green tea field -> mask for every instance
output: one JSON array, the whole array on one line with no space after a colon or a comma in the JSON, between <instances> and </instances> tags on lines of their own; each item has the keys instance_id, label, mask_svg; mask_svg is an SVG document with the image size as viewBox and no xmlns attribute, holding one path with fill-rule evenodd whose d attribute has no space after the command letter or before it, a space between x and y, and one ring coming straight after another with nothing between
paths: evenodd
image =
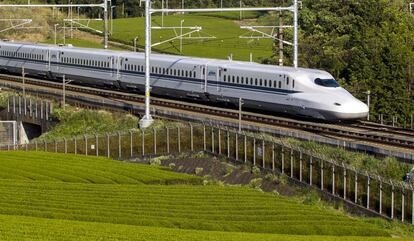
<instances>
[{"instance_id":1,"label":"green tea field","mask_svg":"<svg viewBox=\"0 0 414 241\"><path fill-rule=\"evenodd\" d=\"M175 173L163 168L139 164L124 163L103 158L35 152L0 152L0 240L7 240L394 240L391 236L392 232L360 219L347 216L339 212L317 206L305 205L289 198L244 187L212 184L204 185L201 178L195 176Z\"/></svg>"}]
</instances>

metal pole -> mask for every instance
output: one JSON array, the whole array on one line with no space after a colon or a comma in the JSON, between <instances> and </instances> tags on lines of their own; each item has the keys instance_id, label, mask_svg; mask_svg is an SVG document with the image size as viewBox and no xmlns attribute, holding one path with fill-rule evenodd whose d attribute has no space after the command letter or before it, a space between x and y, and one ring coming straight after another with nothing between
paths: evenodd
<instances>
[{"instance_id":1,"label":"metal pole","mask_svg":"<svg viewBox=\"0 0 414 241\"><path fill-rule=\"evenodd\" d=\"M137 44L138 36L134 38L134 52L137 52Z\"/></svg>"},{"instance_id":2,"label":"metal pole","mask_svg":"<svg viewBox=\"0 0 414 241\"><path fill-rule=\"evenodd\" d=\"M294 61L293 59L294 67L297 68L298 66L298 0L294 0L294 12L293 10L294 18L294 55Z\"/></svg>"},{"instance_id":3,"label":"metal pole","mask_svg":"<svg viewBox=\"0 0 414 241\"><path fill-rule=\"evenodd\" d=\"M164 27L164 12L162 12L161 21L161 26ZM161 9L164 9L164 0L162 0L161 5Z\"/></svg>"},{"instance_id":4,"label":"metal pole","mask_svg":"<svg viewBox=\"0 0 414 241\"><path fill-rule=\"evenodd\" d=\"M64 111L65 109L65 81L66 83L65 75L63 75L63 82L62 84L63 92L62 105Z\"/></svg>"},{"instance_id":5,"label":"metal pole","mask_svg":"<svg viewBox=\"0 0 414 241\"><path fill-rule=\"evenodd\" d=\"M25 83L25 69L23 65L22 70L22 83L23 87L22 85L23 93L23 97L26 98Z\"/></svg>"},{"instance_id":6,"label":"metal pole","mask_svg":"<svg viewBox=\"0 0 414 241\"><path fill-rule=\"evenodd\" d=\"M116 6L111 6L111 18L110 33L111 37L113 34L113 27L114 15L114 11L113 11Z\"/></svg>"},{"instance_id":7,"label":"metal pole","mask_svg":"<svg viewBox=\"0 0 414 241\"><path fill-rule=\"evenodd\" d=\"M241 130L241 126L242 116L242 111L243 99L241 98L239 98L239 118L238 129L240 134Z\"/></svg>"},{"instance_id":8,"label":"metal pole","mask_svg":"<svg viewBox=\"0 0 414 241\"><path fill-rule=\"evenodd\" d=\"M107 49L108 47L108 5L107 0L104 0L104 27L103 25L104 33L104 48Z\"/></svg>"},{"instance_id":9,"label":"metal pole","mask_svg":"<svg viewBox=\"0 0 414 241\"><path fill-rule=\"evenodd\" d=\"M367 95L367 102L368 110L370 109L370 95L371 93L369 89L366 93ZM370 119L369 112L368 113L367 118L368 122Z\"/></svg>"},{"instance_id":10,"label":"metal pole","mask_svg":"<svg viewBox=\"0 0 414 241\"><path fill-rule=\"evenodd\" d=\"M55 24L54 27L54 43L56 46L57 42L57 26L59 26L59 24Z\"/></svg>"},{"instance_id":11,"label":"metal pole","mask_svg":"<svg viewBox=\"0 0 414 241\"><path fill-rule=\"evenodd\" d=\"M183 36L182 38L183 32L183 24L185 20L183 20L185 19L181 20L180 25L180 54L184 54L182 52L182 44Z\"/></svg>"},{"instance_id":12,"label":"metal pole","mask_svg":"<svg viewBox=\"0 0 414 241\"><path fill-rule=\"evenodd\" d=\"M66 45L66 22L64 22L64 26L63 29L64 31L63 42L64 40L63 44Z\"/></svg>"},{"instance_id":13,"label":"metal pole","mask_svg":"<svg viewBox=\"0 0 414 241\"><path fill-rule=\"evenodd\" d=\"M151 41L151 14L150 12L151 4L150 0L145 0L145 113L144 117L140 120L140 126L144 129L150 126L153 122L153 120L150 114L150 63Z\"/></svg>"}]
</instances>

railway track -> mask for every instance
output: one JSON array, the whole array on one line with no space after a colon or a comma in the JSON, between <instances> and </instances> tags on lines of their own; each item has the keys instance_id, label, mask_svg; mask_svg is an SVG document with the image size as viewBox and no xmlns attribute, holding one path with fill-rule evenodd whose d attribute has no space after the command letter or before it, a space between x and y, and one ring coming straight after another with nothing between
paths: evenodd
<instances>
[{"instance_id":1,"label":"railway track","mask_svg":"<svg viewBox=\"0 0 414 241\"><path fill-rule=\"evenodd\" d=\"M281 117L272 116L249 112L243 112L242 117L243 121L272 125L315 133L320 135L331 136L373 143L380 143L387 146L403 148L410 150L414 150L414 130L391 127L363 121L347 125L343 124L337 124L317 123ZM238 111L231 109L214 107L210 106L160 98L152 97L151 102L153 106L165 107L180 110L184 110L199 113L230 118L234 119L238 119L239 115ZM142 95L121 92L112 90L100 89L71 84L66 86L66 90L80 93L94 95L114 99L120 101L144 102L144 96ZM63 84L55 82L25 77L25 83L27 84L56 89L61 89ZM20 76L0 74L0 79L4 83L13 83L16 85L21 85L22 79Z\"/></svg>"}]
</instances>

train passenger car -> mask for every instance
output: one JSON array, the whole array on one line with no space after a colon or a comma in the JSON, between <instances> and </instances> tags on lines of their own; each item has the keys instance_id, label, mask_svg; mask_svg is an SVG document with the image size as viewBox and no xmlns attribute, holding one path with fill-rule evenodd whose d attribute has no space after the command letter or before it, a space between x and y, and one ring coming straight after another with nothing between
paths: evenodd
<instances>
[{"instance_id":1,"label":"train passenger car","mask_svg":"<svg viewBox=\"0 0 414 241\"><path fill-rule=\"evenodd\" d=\"M300 116L331 121L344 120L352 120L364 118L368 115L368 107L340 86L328 72L321 70L274 66L248 62L209 59L157 54L151 54L151 80L152 92L159 95L187 99L195 99L209 102L238 104L241 98L246 108L284 113ZM117 88L129 91L139 91L143 92L145 81L144 65L145 61L143 53L81 48L77 48L69 46L60 46L0 41L0 70L18 74L22 72L23 66L26 74L56 80L60 80L63 76L76 82L88 85Z\"/></svg>"}]
</instances>

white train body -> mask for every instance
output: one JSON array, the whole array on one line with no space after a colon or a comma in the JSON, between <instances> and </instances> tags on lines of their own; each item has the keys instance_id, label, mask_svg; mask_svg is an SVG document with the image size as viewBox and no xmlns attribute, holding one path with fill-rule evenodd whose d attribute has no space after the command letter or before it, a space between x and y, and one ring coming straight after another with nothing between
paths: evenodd
<instances>
[{"instance_id":1,"label":"white train body","mask_svg":"<svg viewBox=\"0 0 414 241\"><path fill-rule=\"evenodd\" d=\"M213 102L238 104L240 97L246 107L252 109L286 113L311 118L327 120L351 120L365 118L368 114L368 107L337 84L332 75L324 71L311 69L273 66L255 63L198 58L156 54L151 54L151 80L152 92L158 95ZM23 43L5 42L0 41L0 70L16 73L21 73L24 66L26 74L57 80L61 79L63 75L79 83L97 86L110 86L130 91L144 91L144 53L138 53L45 45Z\"/></svg>"}]
</instances>

